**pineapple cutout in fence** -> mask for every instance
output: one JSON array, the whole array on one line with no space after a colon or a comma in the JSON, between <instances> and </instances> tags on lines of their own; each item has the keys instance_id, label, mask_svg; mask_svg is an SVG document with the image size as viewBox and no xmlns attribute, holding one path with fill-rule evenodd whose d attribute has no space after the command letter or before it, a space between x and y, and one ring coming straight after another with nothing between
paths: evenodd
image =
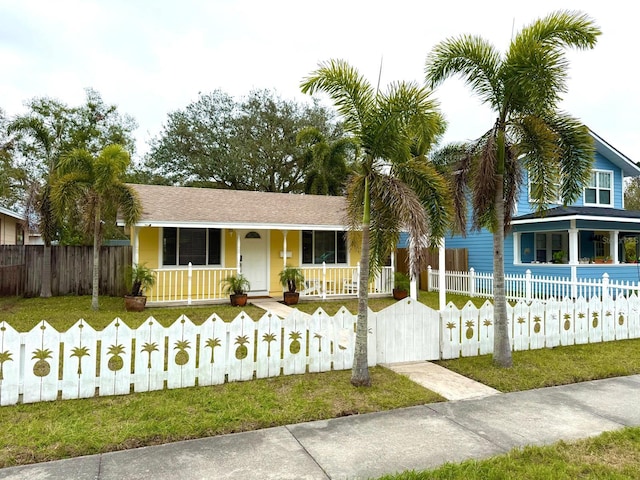
<instances>
[{"instance_id":1,"label":"pineapple cutout in fence","mask_svg":"<svg viewBox=\"0 0 640 480\"><path fill-rule=\"evenodd\" d=\"M563 316L564 321L563 326L564 330L566 331L570 330L571 326L571 314L567 313L566 312Z\"/></svg>"},{"instance_id":2,"label":"pineapple cutout in fence","mask_svg":"<svg viewBox=\"0 0 640 480\"><path fill-rule=\"evenodd\" d=\"M289 335L291 342L289 349L291 354L296 354L300 352L301 346L300 341L301 337L301 333L299 332L291 332Z\"/></svg>"},{"instance_id":3,"label":"pineapple cutout in fence","mask_svg":"<svg viewBox=\"0 0 640 480\"><path fill-rule=\"evenodd\" d=\"M143 345L141 352L144 352L148 354L148 358L147 369L151 369L151 355L154 351L158 351L158 345L156 342L148 343L148 342Z\"/></svg>"},{"instance_id":4,"label":"pineapple cutout in fence","mask_svg":"<svg viewBox=\"0 0 640 480\"><path fill-rule=\"evenodd\" d=\"M465 326L467 327L465 331L465 335L467 339L472 339L474 336L474 328L475 324L472 320L468 320L467 322L466 320Z\"/></svg>"},{"instance_id":5,"label":"pineapple cutout in fence","mask_svg":"<svg viewBox=\"0 0 640 480\"><path fill-rule=\"evenodd\" d=\"M35 376L40 377L45 377L49 375L51 370L51 366L47 360L52 358L52 351L49 349L36 349L33 353L32 360L37 359L33 367L33 372Z\"/></svg>"},{"instance_id":6,"label":"pineapple cutout in fence","mask_svg":"<svg viewBox=\"0 0 640 480\"><path fill-rule=\"evenodd\" d=\"M533 332L537 334L541 332L541 317L539 316L534 316L534 323Z\"/></svg>"},{"instance_id":7,"label":"pineapple cutout in fence","mask_svg":"<svg viewBox=\"0 0 640 480\"><path fill-rule=\"evenodd\" d=\"M121 356L121 355L125 353L125 348L121 343L116 345L111 345L108 350L107 354L111 356L108 362L108 369L112 371L118 371L122 369L124 365L124 361Z\"/></svg>"},{"instance_id":8,"label":"pineapple cutout in fence","mask_svg":"<svg viewBox=\"0 0 640 480\"><path fill-rule=\"evenodd\" d=\"M180 340L176 341L174 349L178 350L174 358L175 363L180 366L186 365L189 361L189 354L187 351L187 349L191 348L190 341L186 340Z\"/></svg>"},{"instance_id":9,"label":"pineapple cutout in fence","mask_svg":"<svg viewBox=\"0 0 640 480\"><path fill-rule=\"evenodd\" d=\"M597 328L598 327L599 319L599 313L597 312L592 312L592 324L593 328Z\"/></svg>"},{"instance_id":10,"label":"pineapple cutout in fence","mask_svg":"<svg viewBox=\"0 0 640 480\"><path fill-rule=\"evenodd\" d=\"M219 338L208 338L206 342L206 347L212 348L211 349L210 363L213 364L214 362L214 358L215 348L221 346L221 342Z\"/></svg>"},{"instance_id":11,"label":"pineapple cutout in fence","mask_svg":"<svg viewBox=\"0 0 640 480\"><path fill-rule=\"evenodd\" d=\"M235 344L239 346L236 349L235 355L236 359L240 360L244 360L248 355L248 349L245 344L249 343L249 338L245 335L236 337Z\"/></svg>"}]
</instances>

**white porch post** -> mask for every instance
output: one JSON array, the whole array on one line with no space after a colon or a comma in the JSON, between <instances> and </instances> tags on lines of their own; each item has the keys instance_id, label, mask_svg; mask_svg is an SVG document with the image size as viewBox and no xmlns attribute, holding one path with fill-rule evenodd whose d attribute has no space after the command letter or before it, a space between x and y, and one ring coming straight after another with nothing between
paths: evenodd
<instances>
[{"instance_id":1,"label":"white porch post","mask_svg":"<svg viewBox=\"0 0 640 480\"><path fill-rule=\"evenodd\" d=\"M577 288L577 266L579 263L579 230L575 226L575 220L571 220L571 227L568 232L569 234L569 245L568 260L571 267L571 295L574 299L578 297Z\"/></svg>"},{"instance_id":2,"label":"white porch post","mask_svg":"<svg viewBox=\"0 0 640 480\"><path fill-rule=\"evenodd\" d=\"M139 230L135 226L131 226L131 234L133 242L132 255L132 261L133 265L139 264Z\"/></svg>"},{"instance_id":3,"label":"white porch post","mask_svg":"<svg viewBox=\"0 0 640 480\"><path fill-rule=\"evenodd\" d=\"M568 230L569 236L569 247L568 258L569 264L574 265L579 265L579 249L578 234L579 230L575 228L571 228Z\"/></svg>"},{"instance_id":4,"label":"white porch post","mask_svg":"<svg viewBox=\"0 0 640 480\"><path fill-rule=\"evenodd\" d=\"M513 245L514 259L514 263L517 264L521 263L521 233L519 232L514 232L513 235Z\"/></svg>"},{"instance_id":5,"label":"white porch post","mask_svg":"<svg viewBox=\"0 0 640 480\"><path fill-rule=\"evenodd\" d=\"M446 277L445 264L446 258L445 251L445 240L443 236L439 241L438 249L439 261L439 272L438 270L440 288L439 289L439 310L442 311L446 308Z\"/></svg>"},{"instance_id":6,"label":"white porch post","mask_svg":"<svg viewBox=\"0 0 640 480\"><path fill-rule=\"evenodd\" d=\"M237 229L236 232L236 254L237 273L240 274L242 273L241 262L241 237L240 233Z\"/></svg>"},{"instance_id":7,"label":"white porch post","mask_svg":"<svg viewBox=\"0 0 640 480\"><path fill-rule=\"evenodd\" d=\"M610 255L613 261L613 264L619 264L619 246L618 242L619 238L619 231L615 230L610 232Z\"/></svg>"},{"instance_id":8,"label":"white porch post","mask_svg":"<svg viewBox=\"0 0 640 480\"><path fill-rule=\"evenodd\" d=\"M288 231L286 230L282 230L283 236L283 269L286 268L287 264L287 237Z\"/></svg>"}]
</instances>

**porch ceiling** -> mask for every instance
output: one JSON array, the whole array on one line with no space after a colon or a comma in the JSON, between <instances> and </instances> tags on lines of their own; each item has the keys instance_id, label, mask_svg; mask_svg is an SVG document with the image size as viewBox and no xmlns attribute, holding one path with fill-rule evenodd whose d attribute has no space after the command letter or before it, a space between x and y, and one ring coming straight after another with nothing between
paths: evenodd
<instances>
[{"instance_id":1,"label":"porch ceiling","mask_svg":"<svg viewBox=\"0 0 640 480\"><path fill-rule=\"evenodd\" d=\"M521 225L572 220L587 220L603 222L630 223L640 225L640 211L626 210L610 208L574 206L562 206L549 209L543 213L535 213L514 217L511 223L515 226Z\"/></svg>"},{"instance_id":2,"label":"porch ceiling","mask_svg":"<svg viewBox=\"0 0 640 480\"><path fill-rule=\"evenodd\" d=\"M137 226L180 226L229 228L276 229L300 230L307 229L344 229L347 224L344 197L339 197L215 189L148 185L131 185L137 193L143 206L143 212Z\"/></svg>"}]
</instances>

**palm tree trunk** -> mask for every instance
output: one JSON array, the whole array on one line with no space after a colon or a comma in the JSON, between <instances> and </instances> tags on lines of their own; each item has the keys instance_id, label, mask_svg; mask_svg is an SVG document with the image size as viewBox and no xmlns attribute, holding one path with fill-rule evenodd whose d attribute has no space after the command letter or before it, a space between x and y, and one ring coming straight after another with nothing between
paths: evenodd
<instances>
[{"instance_id":1,"label":"palm tree trunk","mask_svg":"<svg viewBox=\"0 0 640 480\"><path fill-rule=\"evenodd\" d=\"M498 129L497 138L497 166L495 200L495 206L496 224L493 236L494 258L494 342L493 363L501 367L512 367L512 360L506 304L504 274L504 184L505 134L504 129Z\"/></svg>"},{"instance_id":2,"label":"palm tree trunk","mask_svg":"<svg viewBox=\"0 0 640 480\"><path fill-rule=\"evenodd\" d=\"M99 309L99 269L100 257L101 235L101 224L100 220L101 214L99 201L97 201L94 222L94 231L93 254L93 269L92 300L91 307L94 311Z\"/></svg>"},{"instance_id":3,"label":"palm tree trunk","mask_svg":"<svg viewBox=\"0 0 640 480\"><path fill-rule=\"evenodd\" d=\"M369 180L365 179L364 211L363 215L360 272L358 290L358 311L354 352L354 358L352 370L351 384L355 386L371 386L371 380L368 365L368 294L369 272L369 247L370 209Z\"/></svg>"}]
</instances>

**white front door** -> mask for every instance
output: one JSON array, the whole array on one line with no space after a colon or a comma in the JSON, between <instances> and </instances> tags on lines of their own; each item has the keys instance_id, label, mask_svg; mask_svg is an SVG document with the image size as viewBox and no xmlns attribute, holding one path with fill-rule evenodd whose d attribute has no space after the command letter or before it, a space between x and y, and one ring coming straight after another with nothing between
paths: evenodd
<instances>
[{"instance_id":1,"label":"white front door","mask_svg":"<svg viewBox=\"0 0 640 480\"><path fill-rule=\"evenodd\" d=\"M250 292L260 294L268 294L268 231L243 231L241 239L240 251L241 253L241 268L243 275L250 281Z\"/></svg>"}]
</instances>

